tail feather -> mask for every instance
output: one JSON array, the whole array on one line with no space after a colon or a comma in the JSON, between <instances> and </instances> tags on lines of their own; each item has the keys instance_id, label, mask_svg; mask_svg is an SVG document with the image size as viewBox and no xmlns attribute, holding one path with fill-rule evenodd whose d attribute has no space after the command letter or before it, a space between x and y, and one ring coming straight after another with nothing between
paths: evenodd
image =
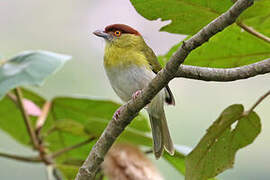
<instances>
[{"instance_id":1,"label":"tail feather","mask_svg":"<svg viewBox=\"0 0 270 180\"><path fill-rule=\"evenodd\" d=\"M151 102L147 107L147 112L148 110L149 117L151 124L152 133L154 145L153 146L155 156L157 159L161 157L164 150L165 149L168 153L172 155L174 154L174 150L173 143L170 136L168 127L165 115L164 108L164 100L166 95L166 91L161 91Z\"/></svg>"},{"instance_id":2,"label":"tail feather","mask_svg":"<svg viewBox=\"0 0 270 180\"><path fill-rule=\"evenodd\" d=\"M153 141L153 146L154 154L157 159L161 157L163 153L164 146L163 133L161 121L160 121L156 118L153 115L152 117L149 113L149 117L151 125Z\"/></svg>"},{"instance_id":3,"label":"tail feather","mask_svg":"<svg viewBox=\"0 0 270 180\"><path fill-rule=\"evenodd\" d=\"M154 115L149 114L150 121L151 123L152 133L153 137L154 145L153 147L155 156L157 159L161 157L163 153L164 147L169 154L173 155L174 153L174 148L173 143L170 136L168 127L164 112L163 113L161 116L157 117L153 116Z\"/></svg>"},{"instance_id":4,"label":"tail feather","mask_svg":"<svg viewBox=\"0 0 270 180\"><path fill-rule=\"evenodd\" d=\"M162 128L162 132L164 144L164 146L166 150L170 155L174 155L175 149L174 151L174 146L170 135L168 126L166 118L164 112L162 118L161 116Z\"/></svg>"}]
</instances>

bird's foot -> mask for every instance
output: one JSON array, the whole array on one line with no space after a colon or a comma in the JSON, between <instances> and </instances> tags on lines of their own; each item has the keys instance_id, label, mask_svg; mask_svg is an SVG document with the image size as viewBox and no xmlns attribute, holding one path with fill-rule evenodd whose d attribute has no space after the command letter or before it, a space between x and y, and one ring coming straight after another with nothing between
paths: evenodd
<instances>
[{"instance_id":1,"label":"bird's foot","mask_svg":"<svg viewBox=\"0 0 270 180\"><path fill-rule=\"evenodd\" d=\"M114 114L113 117L114 120L118 120L119 117L123 108L122 106L118 108Z\"/></svg>"},{"instance_id":2,"label":"bird's foot","mask_svg":"<svg viewBox=\"0 0 270 180\"><path fill-rule=\"evenodd\" d=\"M134 94L133 92L132 99L136 99L142 92L142 90L137 90Z\"/></svg>"}]
</instances>

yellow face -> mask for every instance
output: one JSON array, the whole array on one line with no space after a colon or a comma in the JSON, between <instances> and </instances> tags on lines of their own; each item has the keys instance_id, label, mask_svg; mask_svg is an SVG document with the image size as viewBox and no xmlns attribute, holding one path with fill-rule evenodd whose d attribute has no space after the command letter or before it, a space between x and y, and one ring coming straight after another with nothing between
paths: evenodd
<instances>
[{"instance_id":1,"label":"yellow face","mask_svg":"<svg viewBox=\"0 0 270 180\"><path fill-rule=\"evenodd\" d=\"M104 62L105 68L109 68L118 66L119 67L124 67L124 68L131 65L144 66L149 66L149 64L143 52L143 49L147 46L144 41L140 34L135 30L128 27L124 25L113 25L113 26L105 29L105 31L95 31L94 34L100 37L102 37L106 40L106 44L104 58ZM121 28L116 28L119 27Z\"/></svg>"},{"instance_id":2,"label":"yellow face","mask_svg":"<svg viewBox=\"0 0 270 180\"><path fill-rule=\"evenodd\" d=\"M120 37L115 37L111 40L106 42L105 52L104 57L104 64L106 68L117 66L127 67L128 66L136 64L136 65L141 66L149 66L148 62L145 56L142 51L144 43L143 39L139 36L134 35L130 34L124 34Z\"/></svg>"}]
</instances>

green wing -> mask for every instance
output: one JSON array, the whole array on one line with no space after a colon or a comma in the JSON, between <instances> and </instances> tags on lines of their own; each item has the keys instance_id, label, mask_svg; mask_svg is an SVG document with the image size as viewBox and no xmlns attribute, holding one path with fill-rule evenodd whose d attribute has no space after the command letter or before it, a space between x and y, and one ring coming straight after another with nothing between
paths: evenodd
<instances>
[{"instance_id":1,"label":"green wing","mask_svg":"<svg viewBox=\"0 0 270 180\"><path fill-rule=\"evenodd\" d=\"M151 48L145 43L145 45L143 49L143 53L145 54L146 58L149 63L151 67L153 72L156 74L162 69L162 67L158 61L157 57ZM175 105L175 100L173 95L168 85L164 88L166 88L166 93L165 102L171 105Z\"/></svg>"},{"instance_id":2,"label":"green wing","mask_svg":"<svg viewBox=\"0 0 270 180\"><path fill-rule=\"evenodd\" d=\"M151 66L153 72L157 74L162 68L162 67L158 61L158 60L155 54L151 48L146 44L145 43L145 48L143 48L143 51L147 59L147 60Z\"/></svg>"}]
</instances>

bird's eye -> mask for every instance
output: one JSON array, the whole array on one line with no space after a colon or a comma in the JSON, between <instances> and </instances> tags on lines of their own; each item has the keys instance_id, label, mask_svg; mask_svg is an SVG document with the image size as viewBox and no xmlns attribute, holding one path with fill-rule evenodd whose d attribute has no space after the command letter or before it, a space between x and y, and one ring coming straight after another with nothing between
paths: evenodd
<instances>
[{"instance_id":1,"label":"bird's eye","mask_svg":"<svg viewBox=\"0 0 270 180\"><path fill-rule=\"evenodd\" d=\"M115 30L114 35L119 37L121 35L121 31L116 31Z\"/></svg>"}]
</instances>

